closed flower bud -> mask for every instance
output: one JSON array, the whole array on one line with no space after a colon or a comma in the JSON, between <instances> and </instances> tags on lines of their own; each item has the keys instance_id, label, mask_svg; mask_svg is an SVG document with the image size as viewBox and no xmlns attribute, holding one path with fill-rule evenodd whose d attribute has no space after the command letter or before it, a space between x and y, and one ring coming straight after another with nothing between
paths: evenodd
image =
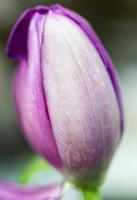
<instances>
[{"instance_id":1,"label":"closed flower bud","mask_svg":"<svg viewBox=\"0 0 137 200\"><path fill-rule=\"evenodd\" d=\"M51 164L64 173L85 184L91 182L95 179L97 183L112 157L120 140L123 129L123 116L121 96L118 82L115 70L110 59L100 41L87 21L77 14L72 11L57 5L49 7L40 6L26 11L20 18L16 24L10 36L8 44L7 52L10 57L19 61L14 78L14 84L13 88L18 115L26 136L33 148L51 163Z\"/></svg>"}]
</instances>

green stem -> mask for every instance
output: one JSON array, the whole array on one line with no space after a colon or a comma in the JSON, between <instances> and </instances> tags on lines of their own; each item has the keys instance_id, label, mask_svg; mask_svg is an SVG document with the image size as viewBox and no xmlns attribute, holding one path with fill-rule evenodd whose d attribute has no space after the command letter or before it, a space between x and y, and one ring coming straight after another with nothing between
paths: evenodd
<instances>
[{"instance_id":1,"label":"green stem","mask_svg":"<svg viewBox=\"0 0 137 200\"><path fill-rule=\"evenodd\" d=\"M84 200L101 200L100 194L98 190L96 189L97 190L93 189L95 190L83 190L84 198Z\"/></svg>"}]
</instances>

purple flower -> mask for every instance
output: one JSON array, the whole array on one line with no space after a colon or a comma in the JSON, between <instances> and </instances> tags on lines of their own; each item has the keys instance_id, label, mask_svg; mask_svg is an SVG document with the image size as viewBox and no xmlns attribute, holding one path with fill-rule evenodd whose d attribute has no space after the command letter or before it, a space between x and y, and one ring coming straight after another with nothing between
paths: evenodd
<instances>
[{"instance_id":1,"label":"purple flower","mask_svg":"<svg viewBox=\"0 0 137 200\"><path fill-rule=\"evenodd\" d=\"M58 169L65 173L81 179L86 178L92 179L95 174L100 174L99 170L104 170L111 159L120 140L123 129L123 110L120 89L115 70L111 61L103 46L90 25L86 20L74 12L59 5L54 5L50 7L40 6L28 10L20 17L12 31L8 42L7 51L8 56L19 61L14 78L14 84L13 88L18 115L24 132L32 147Z\"/></svg>"},{"instance_id":2,"label":"purple flower","mask_svg":"<svg viewBox=\"0 0 137 200\"><path fill-rule=\"evenodd\" d=\"M57 185L54 185L46 187L27 187L17 186L17 185L5 182L0 182L0 200L58 200L60 199L60 195L59 195L61 192L61 186Z\"/></svg>"}]
</instances>

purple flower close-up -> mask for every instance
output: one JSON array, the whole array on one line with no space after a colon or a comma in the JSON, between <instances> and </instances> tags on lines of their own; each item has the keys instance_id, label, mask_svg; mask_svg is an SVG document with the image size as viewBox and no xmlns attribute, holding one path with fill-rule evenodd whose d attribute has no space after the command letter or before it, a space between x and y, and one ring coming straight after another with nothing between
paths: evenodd
<instances>
[{"instance_id":1,"label":"purple flower close-up","mask_svg":"<svg viewBox=\"0 0 137 200\"><path fill-rule=\"evenodd\" d=\"M19 19L13 29L8 40L7 51L8 56L18 61L18 65L15 71L13 83L14 98L17 112L21 126L31 146L51 164L60 171L71 179L84 181L88 178L92 178L94 174L100 175L109 164L118 145L123 131L123 111L121 93L119 83L115 69L106 51L90 25L84 18L74 12L59 5L54 5L49 7L39 6L26 10ZM88 184L94 180L86 180Z\"/></svg>"}]
</instances>

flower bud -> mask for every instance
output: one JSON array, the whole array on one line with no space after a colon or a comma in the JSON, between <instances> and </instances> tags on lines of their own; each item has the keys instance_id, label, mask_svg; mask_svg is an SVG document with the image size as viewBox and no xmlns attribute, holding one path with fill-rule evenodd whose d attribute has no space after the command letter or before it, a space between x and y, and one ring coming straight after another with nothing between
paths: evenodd
<instances>
[{"instance_id":1,"label":"flower bud","mask_svg":"<svg viewBox=\"0 0 137 200\"><path fill-rule=\"evenodd\" d=\"M123 113L120 89L115 70L110 59L100 41L87 21L77 14L72 11L58 5L54 5L50 7L39 6L35 8L27 10L20 18L13 29L8 42L7 52L10 57L19 61L14 78L14 94L18 115L25 134L33 148L47 159L50 163L63 172L72 175L81 181L89 179L89 181L96 176L100 175L111 159L119 142L123 128Z\"/></svg>"}]
</instances>

